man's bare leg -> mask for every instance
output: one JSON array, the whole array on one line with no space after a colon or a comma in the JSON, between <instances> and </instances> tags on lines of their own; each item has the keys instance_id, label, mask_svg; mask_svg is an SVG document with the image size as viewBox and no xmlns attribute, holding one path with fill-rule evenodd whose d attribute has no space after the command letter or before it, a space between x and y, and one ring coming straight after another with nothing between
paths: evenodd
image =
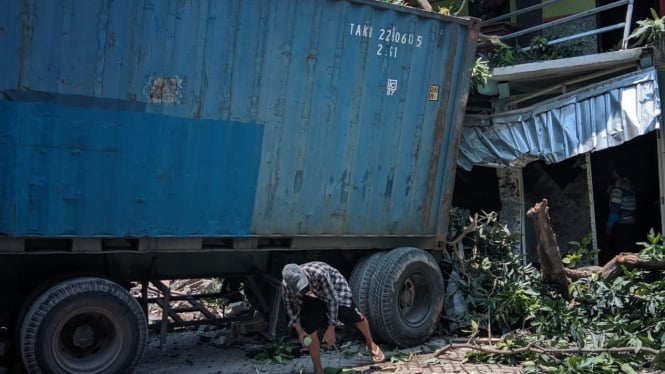
<instances>
[{"instance_id":1,"label":"man's bare leg","mask_svg":"<svg viewBox=\"0 0 665 374\"><path fill-rule=\"evenodd\" d=\"M324 372L321 360L320 353L320 341L318 336L318 332L314 331L314 332L310 334L311 340L312 340L309 346L309 351L310 355L314 368L314 374L323 374Z\"/></svg>"},{"instance_id":2,"label":"man's bare leg","mask_svg":"<svg viewBox=\"0 0 665 374\"><path fill-rule=\"evenodd\" d=\"M370 331L368 322L366 318L363 318L363 320L355 324L355 325L364 337L366 346L370 355L374 356L373 355L377 346L374 342L371 336L371 332Z\"/></svg>"}]
</instances>

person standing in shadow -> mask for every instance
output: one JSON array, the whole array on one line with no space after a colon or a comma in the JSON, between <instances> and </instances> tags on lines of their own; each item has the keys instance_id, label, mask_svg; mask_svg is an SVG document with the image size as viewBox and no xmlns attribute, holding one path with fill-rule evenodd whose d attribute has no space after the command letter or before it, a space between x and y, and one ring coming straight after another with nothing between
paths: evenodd
<instances>
[{"instance_id":1,"label":"person standing in shadow","mask_svg":"<svg viewBox=\"0 0 665 374\"><path fill-rule=\"evenodd\" d=\"M609 212L606 224L606 234L609 238L614 256L623 251L635 252L637 248L636 243L637 239L636 234L636 217L637 199L635 189L631 181L623 175L621 168L616 165L612 168L610 176L612 183L607 189L607 193L609 197Z\"/></svg>"}]
</instances>

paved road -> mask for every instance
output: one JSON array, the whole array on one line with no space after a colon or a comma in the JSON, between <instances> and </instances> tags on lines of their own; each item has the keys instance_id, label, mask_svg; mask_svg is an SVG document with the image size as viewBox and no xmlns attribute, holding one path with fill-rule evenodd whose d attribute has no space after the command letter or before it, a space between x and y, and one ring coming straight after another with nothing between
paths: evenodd
<instances>
[{"instance_id":1,"label":"paved road","mask_svg":"<svg viewBox=\"0 0 665 374\"><path fill-rule=\"evenodd\" d=\"M212 342L202 343L196 333L192 332L172 334L168 336L165 350L161 350L157 336L151 336L143 361L135 373L140 374L286 374L296 373L300 374L311 373L311 362L309 356L305 355L281 364L263 365L248 357L247 352L260 349L261 345L246 343L223 348L215 346ZM391 351L389 347L383 346L387 359L384 363L373 365L368 354L364 350L360 340L348 342L339 349L327 351L321 356L325 368L346 369L344 373L382 373L418 374L439 373L496 373L500 374L521 373L521 368L496 365L461 364L465 353L459 350L447 353L438 357L433 357L432 352L445 344L444 340L435 338L424 345L405 350Z\"/></svg>"}]
</instances>

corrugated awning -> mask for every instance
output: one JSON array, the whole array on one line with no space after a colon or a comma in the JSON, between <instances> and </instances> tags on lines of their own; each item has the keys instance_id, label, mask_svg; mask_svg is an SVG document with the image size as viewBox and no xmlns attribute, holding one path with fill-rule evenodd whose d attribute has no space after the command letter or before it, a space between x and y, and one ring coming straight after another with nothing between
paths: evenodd
<instances>
[{"instance_id":1,"label":"corrugated awning","mask_svg":"<svg viewBox=\"0 0 665 374\"><path fill-rule=\"evenodd\" d=\"M661 110L658 75L654 67L603 81L527 108L486 116L468 115L465 119L460 145L458 165L469 171L474 165L500 167L521 167L532 161L540 159L548 163L556 163L580 154L613 147L659 128Z\"/></svg>"}]
</instances>

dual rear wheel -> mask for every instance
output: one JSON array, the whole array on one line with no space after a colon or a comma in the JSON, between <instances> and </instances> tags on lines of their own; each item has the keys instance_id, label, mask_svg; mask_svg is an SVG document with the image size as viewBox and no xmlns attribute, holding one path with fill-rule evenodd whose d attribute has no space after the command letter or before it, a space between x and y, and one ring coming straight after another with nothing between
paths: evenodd
<instances>
[{"instance_id":1,"label":"dual rear wheel","mask_svg":"<svg viewBox=\"0 0 665 374\"><path fill-rule=\"evenodd\" d=\"M385 253L376 253L362 259L354 268L350 278L350 286L359 309L367 315L373 336L379 341L404 347L423 343L433 332L440 318L443 305L443 278L438 263L431 254L419 248L401 247Z\"/></svg>"}]
</instances>

